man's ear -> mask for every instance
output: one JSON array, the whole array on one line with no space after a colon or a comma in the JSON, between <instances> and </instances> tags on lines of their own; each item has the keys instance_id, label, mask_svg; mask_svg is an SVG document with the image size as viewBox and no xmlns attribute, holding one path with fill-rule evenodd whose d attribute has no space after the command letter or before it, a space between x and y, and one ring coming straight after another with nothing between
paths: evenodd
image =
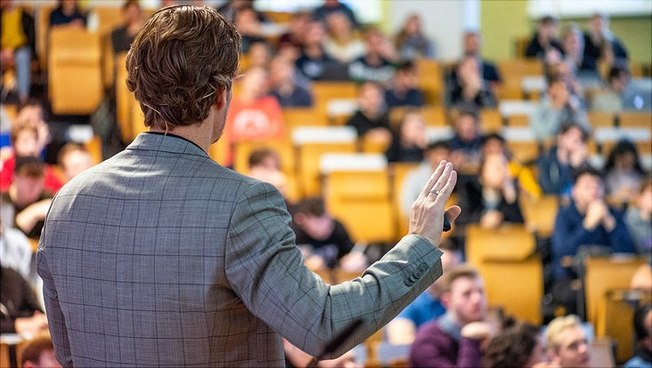
<instances>
[{"instance_id":1,"label":"man's ear","mask_svg":"<svg viewBox=\"0 0 652 368\"><path fill-rule=\"evenodd\" d=\"M229 94L231 93L231 89L229 89L223 88L225 89L220 89L216 92L215 101L215 105L217 109L217 110L221 110L227 107L228 106L229 98Z\"/></svg>"}]
</instances>

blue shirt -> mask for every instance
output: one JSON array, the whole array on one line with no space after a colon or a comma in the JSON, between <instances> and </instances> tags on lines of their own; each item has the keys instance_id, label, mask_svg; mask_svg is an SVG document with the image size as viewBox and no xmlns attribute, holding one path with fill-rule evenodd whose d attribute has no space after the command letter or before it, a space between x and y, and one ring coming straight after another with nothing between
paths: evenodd
<instances>
[{"instance_id":1,"label":"blue shirt","mask_svg":"<svg viewBox=\"0 0 652 368\"><path fill-rule=\"evenodd\" d=\"M627 228L624 222L622 213L611 208L609 210L614 219L616 224L614 229L609 233L601 224L592 230L588 230L583 226L583 222L585 215L580 213L572 201L568 206L559 210L555 222L554 232L552 238L552 252L554 272L554 278L558 281L567 277L566 271L561 265L561 259L565 256L575 256L581 246L592 246L597 245L610 247L613 253L634 253L635 249Z\"/></svg>"},{"instance_id":2,"label":"blue shirt","mask_svg":"<svg viewBox=\"0 0 652 368\"><path fill-rule=\"evenodd\" d=\"M398 318L405 318L410 320L415 324L417 328L424 323L434 320L445 314L446 310L440 301L434 297L427 291L425 291L410 304L399 314Z\"/></svg>"}]
</instances>

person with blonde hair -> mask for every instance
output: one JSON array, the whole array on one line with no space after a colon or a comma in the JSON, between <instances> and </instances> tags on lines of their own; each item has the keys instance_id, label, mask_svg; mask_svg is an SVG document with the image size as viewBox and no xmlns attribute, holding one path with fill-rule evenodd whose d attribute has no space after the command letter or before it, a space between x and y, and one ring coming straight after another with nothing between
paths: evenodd
<instances>
[{"instance_id":1,"label":"person with blonde hair","mask_svg":"<svg viewBox=\"0 0 652 368\"><path fill-rule=\"evenodd\" d=\"M580 319L575 314L556 318L549 323L545 333L545 337L550 363L561 368L568 367L588 367L590 360L590 345L583 329Z\"/></svg>"}]
</instances>

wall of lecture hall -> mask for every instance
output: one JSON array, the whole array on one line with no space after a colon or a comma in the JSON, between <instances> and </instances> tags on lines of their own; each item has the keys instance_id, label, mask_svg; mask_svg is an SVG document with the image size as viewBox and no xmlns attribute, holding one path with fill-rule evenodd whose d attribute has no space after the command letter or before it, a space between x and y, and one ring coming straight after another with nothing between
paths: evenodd
<instances>
[{"instance_id":1,"label":"wall of lecture hall","mask_svg":"<svg viewBox=\"0 0 652 368\"><path fill-rule=\"evenodd\" d=\"M490 1L481 1L480 23L484 39L483 46L483 53L486 58L492 60L502 60L513 58L515 54L515 39L524 35L530 35L536 24L535 20L530 20L527 14L527 0L492 0ZM632 16L630 17L612 17L610 22L612 30L623 42L629 50L632 61L639 63L652 63L652 16ZM561 27L570 22L576 22L583 30L587 27L588 18L562 19Z\"/></svg>"}]
</instances>

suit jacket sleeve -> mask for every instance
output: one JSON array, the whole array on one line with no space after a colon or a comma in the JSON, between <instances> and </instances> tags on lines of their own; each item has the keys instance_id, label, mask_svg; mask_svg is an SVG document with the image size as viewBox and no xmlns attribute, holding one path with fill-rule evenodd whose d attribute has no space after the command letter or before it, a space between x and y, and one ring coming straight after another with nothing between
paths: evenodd
<instances>
[{"instance_id":1,"label":"suit jacket sleeve","mask_svg":"<svg viewBox=\"0 0 652 368\"><path fill-rule=\"evenodd\" d=\"M440 257L442 253L424 238L413 235L406 236L380 260L367 269L359 278L337 285L327 285L320 278L305 267L300 252L294 243L294 236L289 226L290 218L280 194L269 184L257 183L246 188L240 196L232 217L227 240L225 259L226 275L233 289L250 311L294 345L313 356L319 354L330 339L355 319L363 319L364 323L333 356L337 356L349 350L388 322L442 274Z\"/></svg>"},{"instance_id":2,"label":"suit jacket sleeve","mask_svg":"<svg viewBox=\"0 0 652 368\"><path fill-rule=\"evenodd\" d=\"M55 350L56 358L63 367L73 367L73 362L67 330L65 319L59 302L56 288L48 264L45 250L39 244L39 249L37 253L37 263L38 273L43 281L43 293L48 321L48 325L50 333ZM43 245L46 232L44 230L41 239Z\"/></svg>"}]
</instances>

